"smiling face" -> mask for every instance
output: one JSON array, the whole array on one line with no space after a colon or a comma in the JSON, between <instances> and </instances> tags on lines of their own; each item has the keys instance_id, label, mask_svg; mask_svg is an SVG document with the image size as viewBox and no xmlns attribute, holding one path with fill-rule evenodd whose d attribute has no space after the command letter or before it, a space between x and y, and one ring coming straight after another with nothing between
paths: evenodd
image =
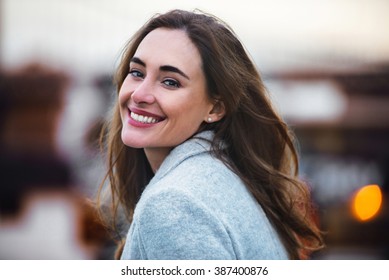
<instances>
[{"instance_id":1,"label":"smiling face","mask_svg":"<svg viewBox=\"0 0 389 280\"><path fill-rule=\"evenodd\" d=\"M177 30L162 28L157 28L148 34L140 44L130 62L129 72L122 85L119 93L120 113L123 126L122 131L122 140L125 145L136 148L144 148L147 156L151 153L168 154L171 149L180 144L197 132L202 122L213 116L212 112L213 104L206 95L206 83L203 71L201 58L197 49L183 30Z\"/></svg>"}]
</instances>

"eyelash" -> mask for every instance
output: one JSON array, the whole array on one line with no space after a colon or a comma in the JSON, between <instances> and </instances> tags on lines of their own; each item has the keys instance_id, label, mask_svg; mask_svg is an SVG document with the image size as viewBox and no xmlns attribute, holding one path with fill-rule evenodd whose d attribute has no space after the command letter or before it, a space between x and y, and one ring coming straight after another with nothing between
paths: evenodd
<instances>
[{"instance_id":1,"label":"eyelash","mask_svg":"<svg viewBox=\"0 0 389 280\"><path fill-rule=\"evenodd\" d=\"M163 84L168 87L179 88L181 87L181 84L177 81L173 79L169 78L162 81ZM131 70L130 69L129 74L135 78L143 78L144 76L142 72L138 70Z\"/></svg>"}]
</instances>

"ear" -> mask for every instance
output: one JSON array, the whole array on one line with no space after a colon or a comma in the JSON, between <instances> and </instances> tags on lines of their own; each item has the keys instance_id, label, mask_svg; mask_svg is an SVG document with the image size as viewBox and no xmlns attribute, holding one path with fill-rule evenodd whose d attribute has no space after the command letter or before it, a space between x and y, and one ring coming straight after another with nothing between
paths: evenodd
<instances>
[{"instance_id":1,"label":"ear","mask_svg":"<svg viewBox=\"0 0 389 280\"><path fill-rule=\"evenodd\" d=\"M215 101L211 109L206 117L205 121L209 123L217 122L223 118L225 114L225 107L223 102L221 101Z\"/></svg>"}]
</instances>

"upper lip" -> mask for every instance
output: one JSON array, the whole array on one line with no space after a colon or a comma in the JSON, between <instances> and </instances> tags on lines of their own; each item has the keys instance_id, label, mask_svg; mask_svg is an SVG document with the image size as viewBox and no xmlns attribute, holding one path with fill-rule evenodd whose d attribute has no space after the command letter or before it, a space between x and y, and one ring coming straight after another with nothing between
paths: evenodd
<instances>
[{"instance_id":1,"label":"upper lip","mask_svg":"<svg viewBox=\"0 0 389 280\"><path fill-rule=\"evenodd\" d=\"M147 116L148 117L152 117L158 120L160 120L164 119L164 117L148 112L143 110L131 107L129 109L130 111L135 113L139 115Z\"/></svg>"}]
</instances>

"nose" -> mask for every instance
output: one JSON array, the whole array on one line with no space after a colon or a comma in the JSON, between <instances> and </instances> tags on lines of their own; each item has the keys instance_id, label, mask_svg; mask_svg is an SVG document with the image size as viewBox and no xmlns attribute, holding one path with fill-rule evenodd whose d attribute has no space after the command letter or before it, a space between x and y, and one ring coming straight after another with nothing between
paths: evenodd
<instances>
[{"instance_id":1,"label":"nose","mask_svg":"<svg viewBox=\"0 0 389 280\"><path fill-rule=\"evenodd\" d=\"M137 104L143 104L141 103L147 104L151 104L155 102L155 97L153 93L154 91L153 87L149 80L144 79L142 82L140 82L133 92L131 96L131 99Z\"/></svg>"}]
</instances>

